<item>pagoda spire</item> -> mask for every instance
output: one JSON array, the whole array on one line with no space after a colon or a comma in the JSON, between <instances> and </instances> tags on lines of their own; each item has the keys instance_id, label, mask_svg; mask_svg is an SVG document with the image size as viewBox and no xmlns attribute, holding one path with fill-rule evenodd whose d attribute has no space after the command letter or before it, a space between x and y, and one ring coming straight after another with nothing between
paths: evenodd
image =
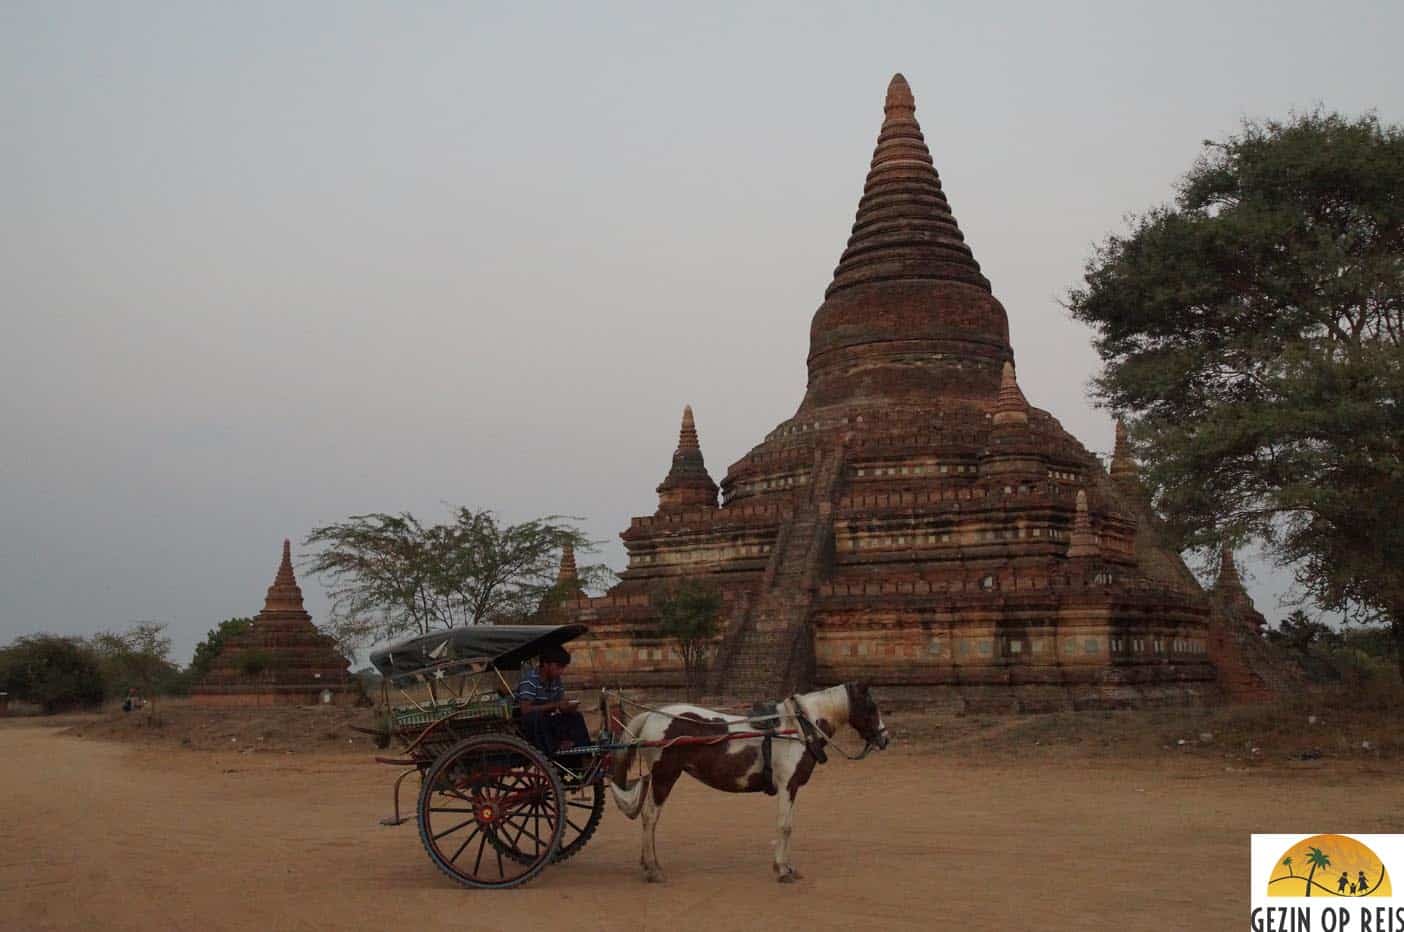
<instances>
[{"instance_id":1,"label":"pagoda spire","mask_svg":"<svg viewBox=\"0 0 1404 932\"><path fill-rule=\"evenodd\" d=\"M898 73L889 82L884 107L884 120L876 144L850 239L825 297L867 282L895 279L928 279L962 281L989 292L991 283L983 275L954 217L915 114L915 99L904 76Z\"/></svg>"},{"instance_id":2,"label":"pagoda spire","mask_svg":"<svg viewBox=\"0 0 1404 932\"><path fill-rule=\"evenodd\" d=\"M682 453L683 451L696 452L700 458L700 444L695 425L694 415L690 405L685 405L680 428L677 452Z\"/></svg>"},{"instance_id":3,"label":"pagoda spire","mask_svg":"<svg viewBox=\"0 0 1404 932\"><path fill-rule=\"evenodd\" d=\"M1010 357L1007 316L960 231L916 118L914 96L904 76L896 74L888 86L881 127L850 236L811 326L808 389L800 411L861 401L877 406L897 401L927 407L950 395L978 399L985 403L998 392L1001 364Z\"/></svg>"},{"instance_id":4,"label":"pagoda spire","mask_svg":"<svg viewBox=\"0 0 1404 932\"><path fill-rule=\"evenodd\" d=\"M1080 489L1077 494L1074 526L1071 533L1067 557L1072 558L1097 557L1101 552L1091 523L1088 497L1085 489Z\"/></svg>"},{"instance_id":5,"label":"pagoda spire","mask_svg":"<svg viewBox=\"0 0 1404 932\"><path fill-rule=\"evenodd\" d=\"M992 417L993 425L997 427L1006 426L1026 426L1029 422L1029 405L1017 383L1014 365L1011 361L1005 361L1002 370L1001 383Z\"/></svg>"},{"instance_id":6,"label":"pagoda spire","mask_svg":"<svg viewBox=\"0 0 1404 932\"><path fill-rule=\"evenodd\" d=\"M297 584L292 564L290 539L284 539L281 562L275 578L274 586L296 586Z\"/></svg>"},{"instance_id":7,"label":"pagoda spire","mask_svg":"<svg viewBox=\"0 0 1404 932\"><path fill-rule=\"evenodd\" d=\"M1115 434L1114 449L1108 470L1111 477L1124 487L1130 488L1133 484L1139 486L1139 471L1131 450L1128 431L1124 421L1119 418L1115 422Z\"/></svg>"},{"instance_id":8,"label":"pagoda spire","mask_svg":"<svg viewBox=\"0 0 1404 932\"><path fill-rule=\"evenodd\" d=\"M1256 631L1260 631L1266 624L1266 619L1256 608L1238 572L1231 548L1226 543L1221 549L1219 574L1209 593L1229 615Z\"/></svg>"},{"instance_id":9,"label":"pagoda spire","mask_svg":"<svg viewBox=\"0 0 1404 932\"><path fill-rule=\"evenodd\" d=\"M575 589L579 585L576 561L572 541L566 540L562 547L562 554L556 582L556 586L569 586Z\"/></svg>"},{"instance_id":10,"label":"pagoda spire","mask_svg":"<svg viewBox=\"0 0 1404 932\"><path fill-rule=\"evenodd\" d=\"M1221 549L1219 573L1213 588L1226 594L1246 591L1236 567L1232 550L1228 545L1224 545Z\"/></svg>"},{"instance_id":11,"label":"pagoda spire","mask_svg":"<svg viewBox=\"0 0 1404 932\"><path fill-rule=\"evenodd\" d=\"M260 616L269 615L297 615L309 617L305 611L301 590L296 580L292 563L290 540L285 539L283 543L282 558L273 583L267 591L264 609Z\"/></svg>"},{"instance_id":12,"label":"pagoda spire","mask_svg":"<svg viewBox=\"0 0 1404 932\"><path fill-rule=\"evenodd\" d=\"M689 404L684 408L677 447L674 453L669 473L657 489L659 496L659 510L673 510L699 506L715 508L717 504L717 487L707 472L699 441L692 410Z\"/></svg>"}]
</instances>

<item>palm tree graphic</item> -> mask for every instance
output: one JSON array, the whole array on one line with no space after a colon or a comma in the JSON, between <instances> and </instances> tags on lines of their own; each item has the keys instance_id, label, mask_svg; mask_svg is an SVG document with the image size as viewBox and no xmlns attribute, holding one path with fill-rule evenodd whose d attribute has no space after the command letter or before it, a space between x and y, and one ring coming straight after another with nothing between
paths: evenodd
<instances>
[{"instance_id":1,"label":"palm tree graphic","mask_svg":"<svg viewBox=\"0 0 1404 932\"><path fill-rule=\"evenodd\" d=\"M1282 862L1283 866L1286 866L1289 872L1289 876L1295 876L1292 868L1293 860L1291 857L1286 857Z\"/></svg>"},{"instance_id":2,"label":"palm tree graphic","mask_svg":"<svg viewBox=\"0 0 1404 932\"><path fill-rule=\"evenodd\" d=\"M1312 896L1312 878L1317 869L1329 867L1331 862L1329 858L1319 847L1310 847L1306 860L1311 865L1311 869L1306 879L1306 896Z\"/></svg>"}]
</instances>

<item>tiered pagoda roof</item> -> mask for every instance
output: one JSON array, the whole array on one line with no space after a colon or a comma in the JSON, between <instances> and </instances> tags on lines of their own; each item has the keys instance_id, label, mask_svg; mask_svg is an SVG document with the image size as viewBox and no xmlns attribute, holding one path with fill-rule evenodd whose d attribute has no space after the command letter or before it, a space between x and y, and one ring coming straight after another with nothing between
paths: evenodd
<instances>
[{"instance_id":1,"label":"tiered pagoda roof","mask_svg":"<svg viewBox=\"0 0 1404 932\"><path fill-rule=\"evenodd\" d=\"M280 564L265 598L265 604L248 630L229 640L216 658L210 671L192 693L198 703L228 705L268 705L313 704L324 701L324 692L336 703L348 702L354 694L346 658L338 652L334 640L318 631L305 609L302 594L293 570L290 541L284 540Z\"/></svg>"},{"instance_id":2,"label":"tiered pagoda roof","mask_svg":"<svg viewBox=\"0 0 1404 932\"><path fill-rule=\"evenodd\" d=\"M851 403L930 403L936 399L993 396L998 388L1002 363L1012 358L1006 311L996 300L958 226L915 115L915 102L907 82L899 73L888 86L885 114L850 238L811 327L808 388L799 417Z\"/></svg>"}]
</instances>

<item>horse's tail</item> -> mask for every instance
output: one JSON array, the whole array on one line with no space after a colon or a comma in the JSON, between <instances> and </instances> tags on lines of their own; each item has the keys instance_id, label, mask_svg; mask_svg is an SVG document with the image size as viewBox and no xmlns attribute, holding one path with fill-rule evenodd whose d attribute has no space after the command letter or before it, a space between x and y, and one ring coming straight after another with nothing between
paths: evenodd
<instances>
[{"instance_id":1,"label":"horse's tail","mask_svg":"<svg viewBox=\"0 0 1404 932\"><path fill-rule=\"evenodd\" d=\"M626 817L632 820L637 818L642 810L650 784L650 775L645 774L632 786L622 790L618 785L611 783L610 790L616 804Z\"/></svg>"},{"instance_id":2,"label":"horse's tail","mask_svg":"<svg viewBox=\"0 0 1404 932\"><path fill-rule=\"evenodd\" d=\"M629 776L637 756L637 748L631 747L625 752L615 756L610 784L610 790L616 804L626 817L632 820L638 817L642 809L651 780L650 775L646 773L631 786L629 782ZM647 717L647 712L634 718L627 727L626 734L636 738L642 733L642 727Z\"/></svg>"}]
</instances>

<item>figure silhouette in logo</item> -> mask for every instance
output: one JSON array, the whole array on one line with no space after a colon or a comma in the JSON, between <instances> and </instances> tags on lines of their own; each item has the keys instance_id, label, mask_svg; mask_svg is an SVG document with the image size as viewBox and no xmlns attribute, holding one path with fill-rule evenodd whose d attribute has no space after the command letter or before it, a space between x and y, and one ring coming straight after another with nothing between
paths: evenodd
<instances>
[{"instance_id":1,"label":"figure silhouette in logo","mask_svg":"<svg viewBox=\"0 0 1404 932\"><path fill-rule=\"evenodd\" d=\"M1338 880L1338 894L1344 894L1349 883L1349 881L1347 872L1343 871Z\"/></svg>"},{"instance_id":2,"label":"figure silhouette in logo","mask_svg":"<svg viewBox=\"0 0 1404 932\"><path fill-rule=\"evenodd\" d=\"M1349 892L1352 896L1356 894L1357 887L1356 884L1352 883L1349 888Z\"/></svg>"},{"instance_id":3,"label":"figure silhouette in logo","mask_svg":"<svg viewBox=\"0 0 1404 932\"><path fill-rule=\"evenodd\" d=\"M1369 882L1363 871L1359 871L1357 886L1362 895L1368 892L1370 888Z\"/></svg>"}]
</instances>

